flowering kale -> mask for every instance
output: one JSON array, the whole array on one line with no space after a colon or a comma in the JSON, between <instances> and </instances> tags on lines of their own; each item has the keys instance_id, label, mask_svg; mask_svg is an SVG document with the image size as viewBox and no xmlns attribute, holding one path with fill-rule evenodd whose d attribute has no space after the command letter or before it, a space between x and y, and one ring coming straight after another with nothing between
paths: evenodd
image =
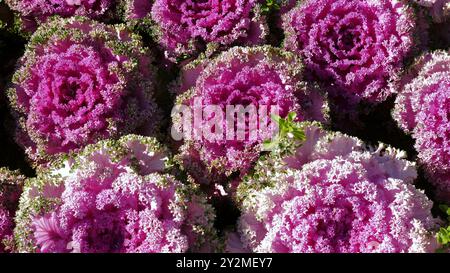
<instances>
[{"instance_id":1,"label":"flowering kale","mask_svg":"<svg viewBox=\"0 0 450 273\"><path fill-rule=\"evenodd\" d=\"M158 123L158 111L153 99L153 77L154 73L150 64L151 59L137 36L129 33L123 26L107 26L79 17L67 19L57 19L39 28L33 36L14 76L12 87L9 91L10 102L18 124L16 138L18 143L24 147L30 158L36 162L45 162L58 154L71 152L100 139L113 138L132 132L148 133L153 132Z\"/></svg>"},{"instance_id":2,"label":"flowering kale","mask_svg":"<svg viewBox=\"0 0 450 273\"><path fill-rule=\"evenodd\" d=\"M23 183L25 178L17 172L12 172L4 168L0 168L0 253L5 252L10 252L14 250L13 242L13 238L14 218L18 205L19 199L22 189Z\"/></svg>"},{"instance_id":3,"label":"flowering kale","mask_svg":"<svg viewBox=\"0 0 450 273\"><path fill-rule=\"evenodd\" d=\"M367 149L360 140L338 133L328 133L315 125L306 127L306 141L302 146L283 155L273 154L258 162L255 172L247 177L239 187L237 196L242 208L242 214L238 224L238 229L244 248L257 252L417 252L432 251L435 246L432 232L436 223L431 214L432 202L427 199L425 195L414 187L413 182L417 175L414 164L400 158L403 154L390 148L373 150ZM232 239L233 245L231 249L240 249Z\"/></svg>"},{"instance_id":4,"label":"flowering kale","mask_svg":"<svg viewBox=\"0 0 450 273\"><path fill-rule=\"evenodd\" d=\"M401 128L412 135L416 142L415 147L418 152L418 156L420 161L424 166L429 177L430 182L437 186L440 197L450 202L450 168L449 164L450 158L450 129L449 125L450 111L450 53L442 51L438 51L423 56L414 64L410 70L394 88L398 89L400 93L396 100L396 104L393 116L398 122Z\"/></svg>"},{"instance_id":5,"label":"flowering kale","mask_svg":"<svg viewBox=\"0 0 450 273\"><path fill-rule=\"evenodd\" d=\"M261 11L261 4L256 0L227 0L211 1L179 0L155 0L152 6L148 0L129 0L127 11L127 17L131 20L141 19L145 21L152 20L155 26L153 31L157 39L169 58L173 60L196 54L204 50L207 45L214 47L226 47L238 44L252 45L263 43L267 32L266 20Z\"/></svg>"},{"instance_id":6,"label":"flowering kale","mask_svg":"<svg viewBox=\"0 0 450 273\"><path fill-rule=\"evenodd\" d=\"M20 203L15 233L19 251L56 252L81 252L85 253L100 252L174 252L199 251L214 251L215 233L213 226L214 213L203 197L193 188L178 181L173 176L164 173L168 160L166 151L155 139L129 135L117 141L109 140L88 146L76 156L61 162L35 178L27 181Z\"/></svg>"},{"instance_id":7,"label":"flowering kale","mask_svg":"<svg viewBox=\"0 0 450 273\"><path fill-rule=\"evenodd\" d=\"M449 252L450 245L450 0L0 0L0 93L0 147L5 147L0 161L0 252L80 253L269 252L323 252L346 253L373 252ZM413 163L405 159L406 153L381 144L376 148L363 143L380 141L412 153ZM1 166L16 166L33 177L28 178ZM439 205L445 214L435 214Z\"/></svg>"},{"instance_id":8,"label":"flowering kale","mask_svg":"<svg viewBox=\"0 0 450 273\"><path fill-rule=\"evenodd\" d=\"M365 1L354 0L307 0L284 16L284 26L286 37L284 47L302 56L309 76L327 86L331 94L347 97L351 100L358 101L362 99L375 103L383 101L391 94L388 85L395 78L414 45L413 34L415 23L412 10L401 1L393 0Z\"/></svg>"},{"instance_id":9,"label":"flowering kale","mask_svg":"<svg viewBox=\"0 0 450 273\"><path fill-rule=\"evenodd\" d=\"M204 111L210 106L217 107L223 118L219 126L210 132L204 130L210 127L209 123L217 117L214 113L205 113L201 122L196 122L194 114L193 131L190 137L185 137L185 143L181 150L183 157L200 159L206 167L219 173L229 175L235 172L245 173L258 157L262 149L263 141L272 138L275 127L270 115L272 109L278 108L278 115L284 118L291 112L297 112L297 120L316 120L325 121L324 112L326 108L325 100L318 91L307 87L302 80L302 65L294 55L268 46L251 48L235 47L223 53L214 60L206 60L194 62L184 68L177 92L180 94L176 104L189 106L190 109ZM228 120L227 117L234 117L228 110L230 106L251 109L255 109L255 116L247 115L243 117L244 123L232 118ZM173 118L175 126L179 128L185 125L185 120L176 114ZM257 114L259 119L253 119Z\"/></svg>"},{"instance_id":10,"label":"flowering kale","mask_svg":"<svg viewBox=\"0 0 450 273\"><path fill-rule=\"evenodd\" d=\"M113 0L6 0L6 2L10 7L21 15L25 24L27 30L27 22L34 26L35 22L39 24L47 21L50 16L57 15L62 17L81 16L85 16L94 19L105 19L113 18L115 9L119 1ZM29 30L33 30L31 27Z\"/></svg>"}]
</instances>

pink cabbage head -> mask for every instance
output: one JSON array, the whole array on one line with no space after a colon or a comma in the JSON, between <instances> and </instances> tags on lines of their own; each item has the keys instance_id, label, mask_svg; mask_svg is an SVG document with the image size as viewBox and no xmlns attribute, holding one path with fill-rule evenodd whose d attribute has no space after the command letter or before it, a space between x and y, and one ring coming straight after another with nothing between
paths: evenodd
<instances>
[{"instance_id":1,"label":"pink cabbage head","mask_svg":"<svg viewBox=\"0 0 450 273\"><path fill-rule=\"evenodd\" d=\"M263 42L268 31L265 17L261 11L261 6L258 0L209 0L205 1L187 0L155 0L148 16L154 23L154 33L159 43L165 51L167 57L174 59L195 55L207 49L211 50L218 47L227 47L238 44L243 45L252 45L259 44ZM143 15L141 10L132 7L141 6L142 0L131 0L132 4L129 4L131 13L130 14L131 18L138 18ZM137 9L138 13L132 11Z\"/></svg>"},{"instance_id":2,"label":"pink cabbage head","mask_svg":"<svg viewBox=\"0 0 450 273\"><path fill-rule=\"evenodd\" d=\"M176 104L188 106L194 112L198 107L195 101L200 101L202 105L200 111L209 106L214 106L219 108L224 118L221 124L223 135L216 138L203 130L215 114L205 114L204 120L197 124L192 114L193 131L190 139L186 138L183 146L180 150L182 155L190 162L192 158L201 160L202 164L188 163L194 165L197 171L200 165L205 165L214 173L230 175L235 172L245 173L260 154L263 141L271 138L275 126L268 114L272 107L278 107L280 116L284 118L291 112L296 112L298 120L314 120L325 121L327 105L325 99L318 90L306 86L302 79L302 65L294 55L269 46L260 47L235 47L223 53L213 60L199 60L188 65L184 69L176 90L179 95ZM257 111L261 110L263 106L267 106L266 116L256 122L258 133L251 138L250 121L247 115L245 125L234 122L234 138L226 140L225 134L231 125L225 119L228 106L239 106L243 107L254 106ZM183 119L176 114L173 118L175 128L183 127ZM245 139L238 139L238 131L244 132ZM264 122L268 125L267 130L262 126Z\"/></svg>"},{"instance_id":3,"label":"pink cabbage head","mask_svg":"<svg viewBox=\"0 0 450 273\"><path fill-rule=\"evenodd\" d=\"M416 141L415 147L418 153L420 163L423 164L429 177L430 182L436 186L440 197L450 202L450 167L448 163L450 160L450 129L449 125L450 119L450 53L443 51L437 51L435 52L426 54L417 60L411 68L395 86L399 91L393 115L402 129L411 134Z\"/></svg>"},{"instance_id":4,"label":"pink cabbage head","mask_svg":"<svg viewBox=\"0 0 450 273\"><path fill-rule=\"evenodd\" d=\"M15 225L14 220L15 214L18 207L19 199L22 191L22 187L25 180L25 177L18 172L12 172L5 168L0 168L0 253L11 252L15 250L14 248L13 231Z\"/></svg>"},{"instance_id":5,"label":"pink cabbage head","mask_svg":"<svg viewBox=\"0 0 450 273\"><path fill-rule=\"evenodd\" d=\"M26 22L32 22L32 25L46 22L49 17L57 15L61 17L84 16L94 19L107 19L112 18L119 1L113 0L6 0L6 2L11 8L13 10L19 13L25 24L25 29L34 30L34 26L30 28L27 28Z\"/></svg>"},{"instance_id":6,"label":"pink cabbage head","mask_svg":"<svg viewBox=\"0 0 450 273\"><path fill-rule=\"evenodd\" d=\"M27 182L17 219L18 226L15 231L20 251L53 252L110 253L158 253L163 252L214 251L215 233L213 226L214 213L212 207L206 203L205 198L192 187L184 184L166 172L168 156L166 150L154 139L129 134L117 141L107 140L89 146L77 155L57 164L46 172Z\"/></svg>"},{"instance_id":7,"label":"pink cabbage head","mask_svg":"<svg viewBox=\"0 0 450 273\"><path fill-rule=\"evenodd\" d=\"M11 106L18 125L16 140L26 151L29 157L36 163L46 162L53 157L76 150L101 139L113 138L130 133L152 133L157 126L158 110L153 97L154 74L150 57L139 38L131 33L123 26L108 26L79 17L65 19L56 19L40 27L31 39L15 73L9 95Z\"/></svg>"},{"instance_id":8,"label":"pink cabbage head","mask_svg":"<svg viewBox=\"0 0 450 273\"><path fill-rule=\"evenodd\" d=\"M308 0L303 2L284 16L284 28L286 36L284 47L300 55L304 60L309 77L323 83L332 95L346 97L350 100L357 101L364 100L374 103L383 101L391 95L388 84L394 80L414 45L413 33L415 26L415 22L412 9L402 1L392 0L366 1L354 0Z\"/></svg>"},{"instance_id":9,"label":"pink cabbage head","mask_svg":"<svg viewBox=\"0 0 450 273\"><path fill-rule=\"evenodd\" d=\"M306 128L306 142L290 155L272 155L258 163L255 173L246 177L238 190L238 201L241 205L242 212L238 225L238 230L242 243L241 249L248 249L256 252L333 253L388 252L426 252L435 250L433 231L436 227L436 222L431 213L432 203L422 191L416 189L413 183L417 175L414 163L402 159L405 153L389 148L368 149L360 140L338 133L328 133L314 125Z\"/></svg>"}]
</instances>

